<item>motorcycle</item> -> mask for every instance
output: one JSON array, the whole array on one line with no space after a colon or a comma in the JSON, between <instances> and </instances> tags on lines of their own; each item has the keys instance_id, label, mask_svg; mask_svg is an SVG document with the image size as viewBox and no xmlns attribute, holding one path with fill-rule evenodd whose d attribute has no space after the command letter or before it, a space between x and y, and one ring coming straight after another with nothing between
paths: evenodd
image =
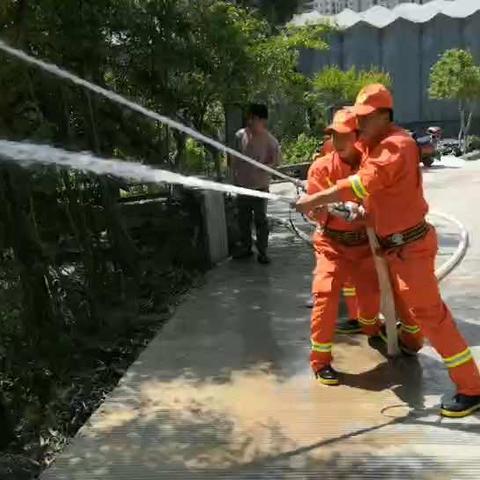
<instances>
[{"instance_id":1,"label":"motorcycle","mask_svg":"<svg viewBox=\"0 0 480 480\"><path fill-rule=\"evenodd\" d=\"M439 127L428 127L426 131L426 135L419 136L417 132L410 132L410 133L416 142L420 152L420 162L426 167L431 167L435 160L441 161L441 152L438 147L442 134L442 129Z\"/></svg>"},{"instance_id":2,"label":"motorcycle","mask_svg":"<svg viewBox=\"0 0 480 480\"><path fill-rule=\"evenodd\" d=\"M459 140L451 138L452 139L444 139L440 140L438 148L442 155L453 155L457 157L462 156L462 151L461 146Z\"/></svg>"}]
</instances>

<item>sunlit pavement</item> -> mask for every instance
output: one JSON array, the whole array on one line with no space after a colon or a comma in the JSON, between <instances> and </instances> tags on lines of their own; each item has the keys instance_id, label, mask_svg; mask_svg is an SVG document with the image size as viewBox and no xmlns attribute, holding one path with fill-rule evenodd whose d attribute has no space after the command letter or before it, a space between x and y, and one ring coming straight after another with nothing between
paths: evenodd
<instances>
[{"instance_id":1,"label":"sunlit pavement","mask_svg":"<svg viewBox=\"0 0 480 480\"><path fill-rule=\"evenodd\" d=\"M308 295L313 258L307 246L290 233L277 227L272 235L272 266L264 267L253 261L225 263L208 274L205 287L193 292L133 366L109 398L42 479L46 480L127 479L338 479L480 479L480 416L459 420L439 419L436 411L442 394L453 390L438 355L426 346L417 359L400 358L390 362L369 347L362 336L338 336L334 354L337 368L344 373L342 387L325 387L315 383L308 368L309 311L304 305ZM465 162L449 157L424 173L427 192L433 208L454 215L468 227L472 235L471 248L462 266L443 283L443 292L479 359L480 330L479 319L480 217L476 208L480 198L480 162ZM441 249L440 264L455 247L459 236L451 226L439 225ZM272 213L286 215L285 207L273 204ZM274 190L286 191L282 184Z\"/></svg>"}]
</instances>

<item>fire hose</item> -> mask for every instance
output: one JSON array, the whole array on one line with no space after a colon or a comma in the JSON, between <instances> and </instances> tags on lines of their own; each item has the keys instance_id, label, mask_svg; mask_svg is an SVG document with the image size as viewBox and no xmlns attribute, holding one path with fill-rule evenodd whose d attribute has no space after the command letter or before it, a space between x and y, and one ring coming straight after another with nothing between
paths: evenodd
<instances>
[{"instance_id":1,"label":"fire hose","mask_svg":"<svg viewBox=\"0 0 480 480\"><path fill-rule=\"evenodd\" d=\"M269 173L293 184L300 190L303 186L303 182L265 165L183 124L164 115L159 114L140 105L110 90L103 88L55 65L35 58L21 50L12 47L0 40L0 49L6 54L56 76L80 86L90 91L151 119L157 121L215 148L224 153L235 157ZM453 256L435 272L439 281L443 280L447 276L460 264L465 255L468 245L468 234L464 226L453 217L442 213L435 212L434 215L455 224L460 230L461 240ZM376 256L376 264L379 277L384 279L383 283L384 295L384 307L386 301L392 305L393 299L391 293L391 288L385 261L381 262ZM387 328L387 334L390 338L389 343L389 351L395 350L396 346L395 336L397 331L392 326L396 319L392 313L386 318ZM311 243L310 238L296 227L292 217L290 208L290 220L284 223L291 228L303 240ZM369 235L370 244L374 252L376 251L375 243L377 238L371 229ZM270 198L284 202L291 203L290 199L270 194L265 194ZM220 185L215 188L214 182L209 182L212 189L221 190ZM257 191L254 196L259 196ZM249 194L246 190L243 194Z\"/></svg>"},{"instance_id":2,"label":"fire hose","mask_svg":"<svg viewBox=\"0 0 480 480\"><path fill-rule=\"evenodd\" d=\"M387 351L389 356L395 356L399 354L397 334L397 318L392 289L391 282L389 277L388 266L384 258L377 254L379 247L378 241L373 229L368 228L367 232L371 249L374 256L376 269L379 279L381 298L381 309L386 326L387 340ZM438 267L434 272L439 283L443 280L460 265L465 256L468 249L469 241L469 237L468 232L463 224L454 217L444 213L433 211L428 216L440 218L456 226L459 232L460 240L456 249L447 261ZM304 232L298 229L293 220L292 211L290 210L288 220L277 217L272 217L275 222L282 224L293 231L300 239L313 247L313 242L311 237ZM303 216L305 222L311 225L316 225L307 218Z\"/></svg>"}]
</instances>

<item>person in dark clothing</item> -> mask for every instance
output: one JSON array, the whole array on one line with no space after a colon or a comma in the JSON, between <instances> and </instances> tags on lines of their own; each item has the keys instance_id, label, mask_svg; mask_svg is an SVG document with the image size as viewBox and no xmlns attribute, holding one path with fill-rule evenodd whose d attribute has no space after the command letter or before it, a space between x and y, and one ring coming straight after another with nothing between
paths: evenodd
<instances>
[{"instance_id":1,"label":"person in dark clothing","mask_svg":"<svg viewBox=\"0 0 480 480\"><path fill-rule=\"evenodd\" d=\"M281 162L281 152L279 142L268 130L268 110L266 106L252 103L247 110L247 126L236 133L235 138L235 149L259 162L271 167L275 167ZM269 264L270 260L267 254L269 230L267 216L267 200L248 196L239 196L238 201L239 224L241 248L233 257L238 259L247 258L253 255L252 248L252 236L251 225L253 219L256 229L258 260L261 264ZM270 174L232 155L229 164L234 185L261 191L268 192L271 179Z\"/></svg>"}]
</instances>

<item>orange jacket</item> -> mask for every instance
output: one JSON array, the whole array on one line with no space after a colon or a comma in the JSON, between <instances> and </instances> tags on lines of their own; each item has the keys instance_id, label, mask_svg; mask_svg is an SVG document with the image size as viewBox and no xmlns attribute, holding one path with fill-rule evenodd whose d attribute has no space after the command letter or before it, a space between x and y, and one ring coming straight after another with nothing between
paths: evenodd
<instances>
[{"instance_id":1,"label":"orange jacket","mask_svg":"<svg viewBox=\"0 0 480 480\"><path fill-rule=\"evenodd\" d=\"M307 193L312 194L329 188L336 184L340 179L344 179L355 173L355 169L341 159L337 153L334 151L323 156L321 154L314 156L314 160L308 171L307 186ZM356 231L366 227L364 221L347 222L341 218L328 214L326 208L314 211L312 218L318 223L335 230L348 231Z\"/></svg>"},{"instance_id":2,"label":"orange jacket","mask_svg":"<svg viewBox=\"0 0 480 480\"><path fill-rule=\"evenodd\" d=\"M405 130L393 125L386 134L374 144L363 147L363 155L360 168L357 173L336 183L343 201L351 200L356 201L363 201L369 218L379 236L387 236L411 228L423 221L428 210L428 206L424 198L422 176L419 166L419 154L417 144Z\"/></svg>"}]
</instances>

